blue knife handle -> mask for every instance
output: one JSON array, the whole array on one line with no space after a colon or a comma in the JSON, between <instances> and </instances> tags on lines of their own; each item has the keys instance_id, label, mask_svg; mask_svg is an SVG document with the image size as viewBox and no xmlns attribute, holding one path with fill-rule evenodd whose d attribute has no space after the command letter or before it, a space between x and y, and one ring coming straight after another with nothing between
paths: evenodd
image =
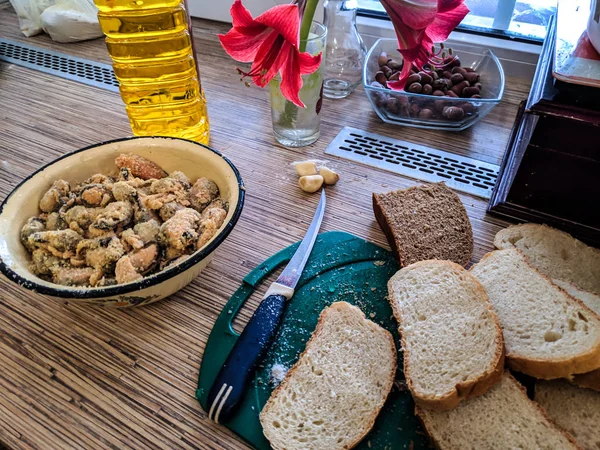
<instances>
[{"instance_id":1,"label":"blue knife handle","mask_svg":"<svg viewBox=\"0 0 600 450\"><path fill-rule=\"evenodd\" d=\"M283 314L286 298L282 295L270 295L263 299L235 344L215 380L210 390L207 398L208 402L209 419L219 423L224 423L233 417L242 400L248 384L251 379L257 365L268 346L275 335Z\"/></svg>"}]
</instances>

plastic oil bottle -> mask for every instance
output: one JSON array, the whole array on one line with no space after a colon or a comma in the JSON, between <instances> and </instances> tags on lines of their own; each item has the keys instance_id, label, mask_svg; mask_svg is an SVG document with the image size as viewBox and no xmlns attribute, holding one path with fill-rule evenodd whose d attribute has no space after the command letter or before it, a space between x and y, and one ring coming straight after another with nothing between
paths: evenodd
<instances>
[{"instance_id":1,"label":"plastic oil bottle","mask_svg":"<svg viewBox=\"0 0 600 450\"><path fill-rule=\"evenodd\" d=\"M209 125L205 98L202 90L194 51L190 20L187 11L185 0L94 0L99 10L99 21L106 38L107 49L112 59L115 75L120 83L120 90L134 134L140 136L167 136L185 138L207 144L209 139Z\"/></svg>"}]
</instances>

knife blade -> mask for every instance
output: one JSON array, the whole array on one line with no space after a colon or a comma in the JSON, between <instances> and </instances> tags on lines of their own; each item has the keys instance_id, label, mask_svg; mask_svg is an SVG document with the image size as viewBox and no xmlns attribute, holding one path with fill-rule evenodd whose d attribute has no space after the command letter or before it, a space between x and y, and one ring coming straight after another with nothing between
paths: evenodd
<instances>
[{"instance_id":1,"label":"knife blade","mask_svg":"<svg viewBox=\"0 0 600 450\"><path fill-rule=\"evenodd\" d=\"M279 326L285 307L286 300L291 299L316 240L322 221L326 204L325 190L322 190L320 200L310 225L302 241L289 262L275 282L270 285L261 302L236 342L219 372L208 394L208 418L218 423L224 423L232 418L240 405L247 385L265 351L269 346Z\"/></svg>"}]
</instances>

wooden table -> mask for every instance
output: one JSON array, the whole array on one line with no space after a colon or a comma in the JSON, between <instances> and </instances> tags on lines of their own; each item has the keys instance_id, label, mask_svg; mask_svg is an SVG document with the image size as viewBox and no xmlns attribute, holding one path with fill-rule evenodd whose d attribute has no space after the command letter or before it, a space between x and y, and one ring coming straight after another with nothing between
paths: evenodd
<instances>
[{"instance_id":1,"label":"wooden table","mask_svg":"<svg viewBox=\"0 0 600 450\"><path fill-rule=\"evenodd\" d=\"M126 310L99 309L43 298L0 277L0 447L47 449L75 448L239 449L248 448L229 431L209 421L194 396L203 350L214 320L245 274L270 255L303 237L319 197L302 193L289 165L293 160L324 157L324 148L345 125L462 154L499 164L519 102L527 96L530 81L509 78L503 101L482 122L462 133L436 132L384 125L373 112L361 88L345 100L324 100L320 140L310 147L294 150L278 146L272 136L267 92L241 84L233 63L219 46L215 33L227 31L228 25L196 20L194 29L203 85L207 95L212 132L211 145L226 154L238 167L247 186L246 205L238 225L217 252L211 265L189 286L167 300L143 308ZM0 201L31 171L67 152L97 142L131 135L120 95L0 61ZM328 192L328 207L321 230L343 230L388 247L371 211L371 193L417 185L417 181L347 161L327 157L342 176L339 184ZM102 39L68 46L54 43L45 36L26 38L20 33L13 9L0 5L0 36L99 61L110 62ZM475 236L474 262L492 248L491 238L506 222L485 214L485 200L460 194L472 222ZM258 299L253 297L250 308L241 312L239 320L244 323Z\"/></svg>"}]
</instances>

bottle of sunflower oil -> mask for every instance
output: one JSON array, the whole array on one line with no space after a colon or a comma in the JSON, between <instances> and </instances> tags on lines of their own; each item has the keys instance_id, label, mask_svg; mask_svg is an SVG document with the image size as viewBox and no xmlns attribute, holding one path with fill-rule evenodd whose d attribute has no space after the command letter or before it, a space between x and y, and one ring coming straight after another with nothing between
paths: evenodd
<instances>
[{"instance_id":1,"label":"bottle of sunflower oil","mask_svg":"<svg viewBox=\"0 0 600 450\"><path fill-rule=\"evenodd\" d=\"M205 98L201 87L198 68L196 64L191 25L185 0L94 0L99 10L99 21L105 34L108 51L113 61L114 72L120 84L120 90L134 134L140 136L158 135L185 138L207 144L209 140L209 125Z\"/></svg>"}]
</instances>

